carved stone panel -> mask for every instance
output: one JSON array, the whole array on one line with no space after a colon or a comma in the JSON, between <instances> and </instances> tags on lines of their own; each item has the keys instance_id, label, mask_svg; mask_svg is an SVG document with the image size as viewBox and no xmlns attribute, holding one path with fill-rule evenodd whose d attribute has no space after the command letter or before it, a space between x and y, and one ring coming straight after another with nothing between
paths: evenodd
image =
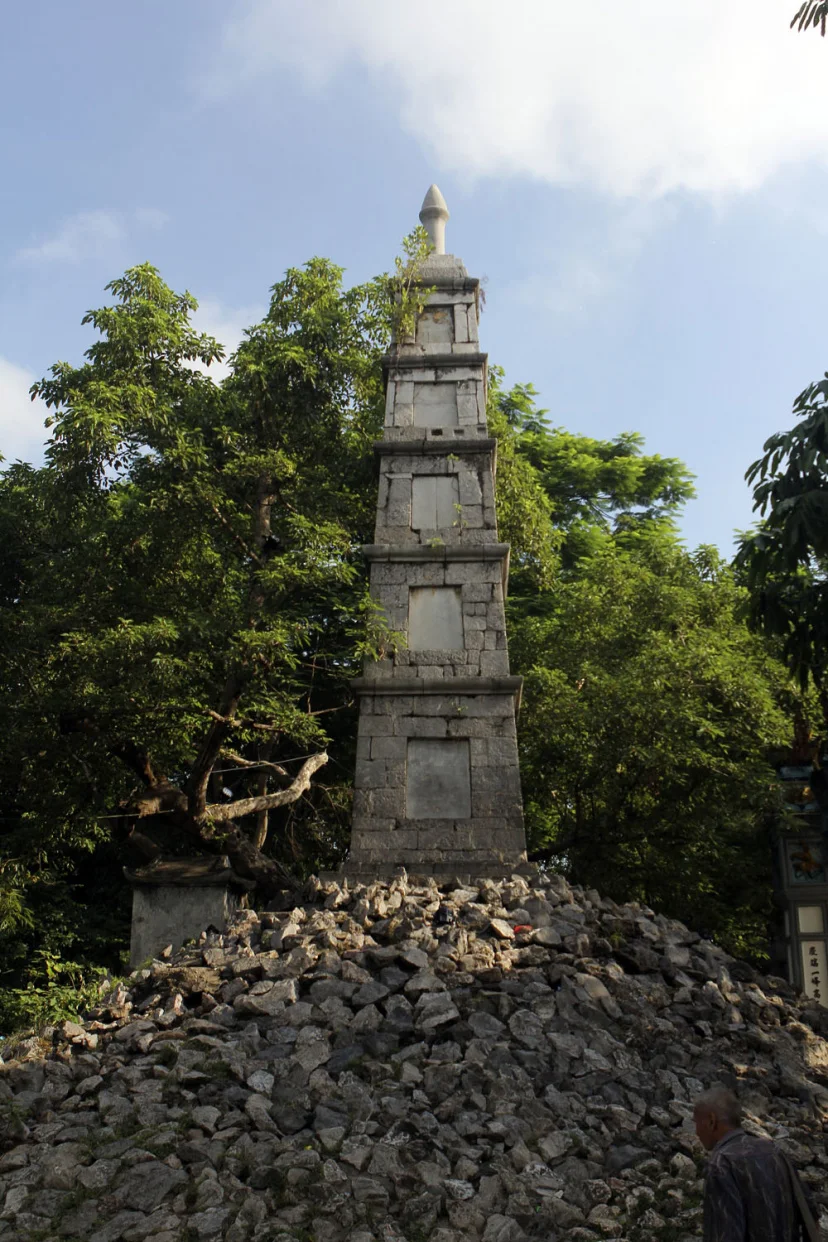
<instances>
[{"instance_id":1,"label":"carved stone panel","mask_svg":"<svg viewBox=\"0 0 828 1242\"><path fill-rule=\"evenodd\" d=\"M457 383L437 382L435 383L414 383L413 388L413 425L419 427L458 427Z\"/></svg>"},{"instance_id":2,"label":"carved stone panel","mask_svg":"<svg viewBox=\"0 0 828 1242\"><path fill-rule=\"evenodd\" d=\"M414 530L447 528L458 521L459 483L456 475L444 475L418 476L414 475L411 485L411 525Z\"/></svg>"},{"instance_id":3,"label":"carved stone panel","mask_svg":"<svg viewBox=\"0 0 828 1242\"><path fill-rule=\"evenodd\" d=\"M462 591L461 586L439 587L426 586L409 588L408 645L410 651L444 651L464 649L464 637Z\"/></svg>"},{"instance_id":4,"label":"carved stone panel","mask_svg":"<svg viewBox=\"0 0 828 1242\"><path fill-rule=\"evenodd\" d=\"M468 739L410 738L408 742L406 781L406 816L409 820L450 819L468 819L472 814L471 800L470 756Z\"/></svg>"}]
</instances>

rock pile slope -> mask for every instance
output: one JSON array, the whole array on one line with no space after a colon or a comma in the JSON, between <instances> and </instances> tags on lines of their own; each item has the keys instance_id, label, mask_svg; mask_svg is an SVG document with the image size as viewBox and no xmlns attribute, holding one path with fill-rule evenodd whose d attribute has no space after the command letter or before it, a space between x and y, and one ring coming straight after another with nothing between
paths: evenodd
<instances>
[{"instance_id":1,"label":"rock pile slope","mask_svg":"<svg viewBox=\"0 0 828 1242\"><path fill-rule=\"evenodd\" d=\"M698 1236L701 1161L688 1126L694 1095L717 1082L736 1088L749 1112L748 1126L782 1143L826 1208L828 1183L823 1127L828 1115L828 1028L825 1011L804 1011L786 983L766 979L683 927L637 905L619 906L559 879L417 886L404 879L352 888L312 881L294 910L243 913L224 936L213 932L115 987L83 1024L64 1023L47 1044L32 1038L1 1066L0 1239L101 1242L423 1242L518 1242L522 1239L689 1239Z\"/></svg>"}]
</instances>

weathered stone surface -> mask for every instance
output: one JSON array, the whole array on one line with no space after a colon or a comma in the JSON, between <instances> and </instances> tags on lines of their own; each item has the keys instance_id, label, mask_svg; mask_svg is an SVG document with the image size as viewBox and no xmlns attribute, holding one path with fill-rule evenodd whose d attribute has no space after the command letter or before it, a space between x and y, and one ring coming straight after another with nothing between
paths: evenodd
<instances>
[{"instance_id":1,"label":"weathered stone surface","mask_svg":"<svg viewBox=\"0 0 828 1242\"><path fill-rule=\"evenodd\" d=\"M433 285L411 338L396 341L387 361L386 419L381 451L375 544L364 549L371 562L371 593L393 629L405 632L408 641L380 660L366 662L364 677L354 684L360 696L359 736L349 874L361 876L404 866L413 874L443 874L455 864L474 874L504 874L526 864L515 721L515 696L521 680L509 676L504 604L509 548L498 541L493 474L495 442L488 437L486 418L486 356L477 352L478 285L453 256L430 257L426 267Z\"/></svg>"},{"instance_id":2,"label":"weathered stone surface","mask_svg":"<svg viewBox=\"0 0 828 1242\"><path fill-rule=\"evenodd\" d=\"M109 1242L180 1242L181 1237L229 1242L369 1241L519 1242L540 1236L575 1242L629 1237L635 1242L689 1239L699 1234L700 1158L689 1124L695 1094L716 1082L734 1086L745 1104L748 1128L779 1140L826 1210L828 1183L822 1125L828 1117L828 1014L801 1003L782 981L765 979L679 926L638 905L620 906L550 876L534 884L517 875L507 882L445 883L308 884L306 901L287 913L243 911L224 935L204 934L200 943L114 987L88 1019L5 1048L0 1070L0 1109L9 1112L0 1157L0 1242L81 1238ZM208 958L221 967L219 995L205 995L190 970ZM678 945L690 955L679 971L667 948ZM558 943L540 943L538 930L556 932ZM647 952L660 966L639 972ZM189 976L194 990L172 991ZM278 1005L257 1009L275 991Z\"/></svg>"}]
</instances>

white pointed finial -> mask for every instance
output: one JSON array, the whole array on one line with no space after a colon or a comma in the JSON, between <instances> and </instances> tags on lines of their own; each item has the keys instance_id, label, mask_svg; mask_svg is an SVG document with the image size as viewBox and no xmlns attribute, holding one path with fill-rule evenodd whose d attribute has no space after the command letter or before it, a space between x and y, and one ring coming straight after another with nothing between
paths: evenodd
<instances>
[{"instance_id":1,"label":"white pointed finial","mask_svg":"<svg viewBox=\"0 0 828 1242\"><path fill-rule=\"evenodd\" d=\"M419 214L419 218L427 232L435 253L439 255L445 254L445 230L446 222L449 218L449 212L444 197L436 184L432 184L425 197Z\"/></svg>"}]
</instances>

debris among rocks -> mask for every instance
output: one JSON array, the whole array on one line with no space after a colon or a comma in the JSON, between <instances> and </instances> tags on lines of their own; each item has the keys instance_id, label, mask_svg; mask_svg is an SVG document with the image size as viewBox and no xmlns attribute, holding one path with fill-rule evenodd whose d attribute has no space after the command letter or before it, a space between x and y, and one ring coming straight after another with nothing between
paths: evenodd
<instances>
[{"instance_id":1,"label":"debris among rocks","mask_svg":"<svg viewBox=\"0 0 828 1242\"><path fill-rule=\"evenodd\" d=\"M783 980L765 978L680 925L637 905L618 906L551 876L534 881L416 884L404 878L352 888L311 880L295 910L242 912L225 935L210 934L116 986L84 1023L67 1022L51 1033L52 1045L29 1039L0 1068L0 1241L187 1242L523 1242L524 1238L690 1242L700 1231L701 1160L690 1125L693 1098L715 1082L735 1088L748 1111L747 1128L778 1140L827 1209L828 1165L823 1133L828 1107L828 1012L808 1007Z\"/></svg>"}]
</instances>

